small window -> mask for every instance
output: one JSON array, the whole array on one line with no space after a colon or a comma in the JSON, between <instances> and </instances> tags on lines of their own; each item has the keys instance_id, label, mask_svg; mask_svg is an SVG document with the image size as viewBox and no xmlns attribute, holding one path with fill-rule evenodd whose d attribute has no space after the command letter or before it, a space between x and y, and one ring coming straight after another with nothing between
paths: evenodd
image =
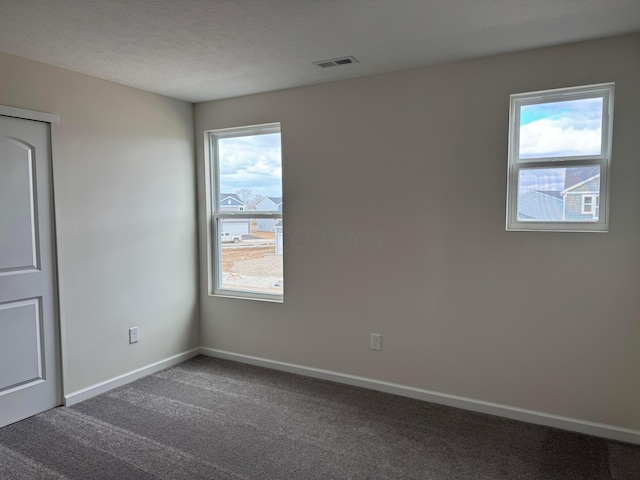
<instances>
[{"instance_id":1,"label":"small window","mask_svg":"<svg viewBox=\"0 0 640 480\"><path fill-rule=\"evenodd\" d=\"M210 293L220 295L277 301L282 301L284 288L283 267L282 175L281 137L279 124L255 126L227 129L208 132L208 144L211 175L209 193L211 212L211 230L210 240L211 256Z\"/></svg>"},{"instance_id":2,"label":"small window","mask_svg":"<svg viewBox=\"0 0 640 480\"><path fill-rule=\"evenodd\" d=\"M596 85L511 95L507 203L507 230L584 231L608 231L607 207L613 112L613 84Z\"/></svg>"},{"instance_id":3,"label":"small window","mask_svg":"<svg viewBox=\"0 0 640 480\"><path fill-rule=\"evenodd\" d=\"M581 213L584 215L588 215L596 219L598 218L599 212L599 195L595 194L588 195L586 194L582 196L582 206Z\"/></svg>"}]
</instances>

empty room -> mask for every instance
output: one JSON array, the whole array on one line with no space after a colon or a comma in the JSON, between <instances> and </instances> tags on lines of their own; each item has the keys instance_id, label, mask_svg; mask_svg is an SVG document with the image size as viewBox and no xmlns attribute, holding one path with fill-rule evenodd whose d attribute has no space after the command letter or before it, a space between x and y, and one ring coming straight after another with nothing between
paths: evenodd
<instances>
[{"instance_id":1,"label":"empty room","mask_svg":"<svg viewBox=\"0 0 640 480\"><path fill-rule=\"evenodd\" d=\"M640 478L640 133L640 7L639 1L405 0L240 0L2 0L0 12L0 479L434 479L636 480Z\"/></svg>"}]
</instances>

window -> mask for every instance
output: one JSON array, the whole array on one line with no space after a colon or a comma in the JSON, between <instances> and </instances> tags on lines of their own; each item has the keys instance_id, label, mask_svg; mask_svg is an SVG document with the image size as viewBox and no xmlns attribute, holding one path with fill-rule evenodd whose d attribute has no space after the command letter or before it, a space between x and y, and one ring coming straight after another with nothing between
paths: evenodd
<instances>
[{"instance_id":1,"label":"window","mask_svg":"<svg viewBox=\"0 0 640 480\"><path fill-rule=\"evenodd\" d=\"M608 231L607 210L609 169L611 158L614 84L609 84L596 85L511 95L507 203L507 230L584 231Z\"/></svg>"},{"instance_id":2,"label":"window","mask_svg":"<svg viewBox=\"0 0 640 480\"><path fill-rule=\"evenodd\" d=\"M599 212L599 195L595 194L587 195L586 194L582 196L582 204L581 213L585 215L589 215L596 219L598 218Z\"/></svg>"},{"instance_id":3,"label":"window","mask_svg":"<svg viewBox=\"0 0 640 480\"><path fill-rule=\"evenodd\" d=\"M210 272L210 293L220 295L277 301L282 301L284 287L283 268L282 165L280 124L265 125L217 130L207 132L208 152L211 180L207 190L211 215L210 242L211 261Z\"/></svg>"}]
</instances>

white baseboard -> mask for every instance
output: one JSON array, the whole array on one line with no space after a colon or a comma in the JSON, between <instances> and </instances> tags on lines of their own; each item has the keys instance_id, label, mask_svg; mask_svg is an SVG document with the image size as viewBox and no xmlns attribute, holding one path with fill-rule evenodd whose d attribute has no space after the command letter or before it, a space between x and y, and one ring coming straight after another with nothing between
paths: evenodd
<instances>
[{"instance_id":1,"label":"white baseboard","mask_svg":"<svg viewBox=\"0 0 640 480\"><path fill-rule=\"evenodd\" d=\"M434 403L526 422L605 438L635 444L640 444L640 431L529 410L447 394L351 375L245 355L210 348L202 347L199 352L204 355L273 369L370 389Z\"/></svg>"},{"instance_id":2,"label":"white baseboard","mask_svg":"<svg viewBox=\"0 0 640 480\"><path fill-rule=\"evenodd\" d=\"M99 383L77 391L64 395L64 406L70 406L112 389L126 384L143 377L157 372L185 361L200 354L200 349L196 348L191 350L175 355L149 365Z\"/></svg>"},{"instance_id":3,"label":"white baseboard","mask_svg":"<svg viewBox=\"0 0 640 480\"><path fill-rule=\"evenodd\" d=\"M187 351L80 390L64 395L64 405L70 406L138 379L183 362L200 354L312 377L388 393L477 412L575 432L640 445L640 431L529 410L416 388L338 372L325 370L224 351L205 347L201 347Z\"/></svg>"}]
</instances>

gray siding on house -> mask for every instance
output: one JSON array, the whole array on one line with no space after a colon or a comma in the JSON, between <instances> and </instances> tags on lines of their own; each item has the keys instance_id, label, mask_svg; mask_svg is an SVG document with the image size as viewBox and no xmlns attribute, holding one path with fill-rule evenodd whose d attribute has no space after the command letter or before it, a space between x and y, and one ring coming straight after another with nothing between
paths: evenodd
<instances>
[{"instance_id":1,"label":"gray siding on house","mask_svg":"<svg viewBox=\"0 0 640 480\"><path fill-rule=\"evenodd\" d=\"M600 181L600 176L592 180L569 191L565 197L565 220L570 221L587 221L594 220L593 214L582 214L582 198L584 194L593 193L599 193Z\"/></svg>"},{"instance_id":2,"label":"gray siding on house","mask_svg":"<svg viewBox=\"0 0 640 480\"><path fill-rule=\"evenodd\" d=\"M592 180L582 185L570 190L571 191L567 193L599 193L600 185L600 177L598 176Z\"/></svg>"},{"instance_id":3,"label":"gray siding on house","mask_svg":"<svg viewBox=\"0 0 640 480\"><path fill-rule=\"evenodd\" d=\"M281 198L277 197L266 197L260 202L256 206L256 210L261 211L282 211L281 203L276 203L276 201L281 202ZM279 219L261 218L257 220L257 231L273 232L275 226Z\"/></svg>"},{"instance_id":4,"label":"gray siding on house","mask_svg":"<svg viewBox=\"0 0 640 480\"><path fill-rule=\"evenodd\" d=\"M592 215L585 215L581 214L581 203L582 195L578 194L568 194L565 198L565 220L587 220L592 219Z\"/></svg>"},{"instance_id":5,"label":"gray siding on house","mask_svg":"<svg viewBox=\"0 0 640 480\"><path fill-rule=\"evenodd\" d=\"M238 211L245 210L246 206L244 202L241 201L237 194L229 193L220 193L220 212L229 211Z\"/></svg>"},{"instance_id":6,"label":"gray siding on house","mask_svg":"<svg viewBox=\"0 0 640 480\"><path fill-rule=\"evenodd\" d=\"M275 225L278 220L278 219L259 218L261 219L257 219L257 230L260 231L269 232L273 232L274 230Z\"/></svg>"}]
</instances>

